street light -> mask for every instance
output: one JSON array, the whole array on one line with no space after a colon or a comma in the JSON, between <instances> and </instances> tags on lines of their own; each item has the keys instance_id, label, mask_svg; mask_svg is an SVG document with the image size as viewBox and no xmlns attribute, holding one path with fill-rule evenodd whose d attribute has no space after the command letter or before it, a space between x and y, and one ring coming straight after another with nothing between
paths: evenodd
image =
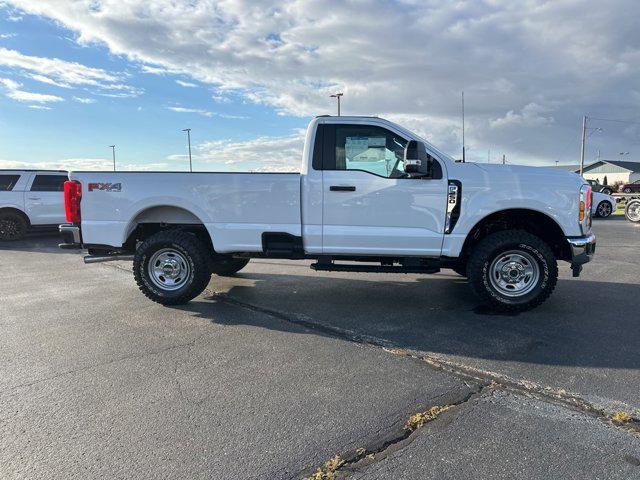
<instances>
[{"instance_id":1,"label":"street light","mask_svg":"<svg viewBox=\"0 0 640 480\"><path fill-rule=\"evenodd\" d=\"M113 165L113 169L115 173L116 170L116 164L115 153L115 149L116 145L111 145L108 147L112 149Z\"/></svg>"},{"instance_id":2,"label":"street light","mask_svg":"<svg viewBox=\"0 0 640 480\"><path fill-rule=\"evenodd\" d=\"M336 98L337 100L338 116L342 115L341 114L341 98L343 95L342 91L338 93L330 95L331 98Z\"/></svg>"},{"instance_id":3,"label":"street light","mask_svg":"<svg viewBox=\"0 0 640 480\"><path fill-rule=\"evenodd\" d=\"M190 134L191 128L187 128L182 130L183 132L187 132L188 140L188 148L189 156L190 168L190 172L192 172L192 158L191 151Z\"/></svg>"}]
</instances>

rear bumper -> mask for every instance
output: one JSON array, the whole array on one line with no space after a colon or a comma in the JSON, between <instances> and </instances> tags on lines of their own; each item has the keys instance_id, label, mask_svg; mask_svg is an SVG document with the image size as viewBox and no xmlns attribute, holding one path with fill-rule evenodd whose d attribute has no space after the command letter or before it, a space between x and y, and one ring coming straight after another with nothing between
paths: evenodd
<instances>
[{"instance_id":1,"label":"rear bumper","mask_svg":"<svg viewBox=\"0 0 640 480\"><path fill-rule=\"evenodd\" d=\"M59 227L59 231L63 242L59 244L59 248L66 249L82 249L82 241L80 227L76 225L72 224L60 224Z\"/></svg>"},{"instance_id":2,"label":"rear bumper","mask_svg":"<svg viewBox=\"0 0 640 480\"><path fill-rule=\"evenodd\" d=\"M592 233L582 237L568 237L567 240L569 244L571 253L571 266L573 270L573 276L578 277L582 269L582 265L590 261L595 253L597 240L595 234Z\"/></svg>"}]
</instances>

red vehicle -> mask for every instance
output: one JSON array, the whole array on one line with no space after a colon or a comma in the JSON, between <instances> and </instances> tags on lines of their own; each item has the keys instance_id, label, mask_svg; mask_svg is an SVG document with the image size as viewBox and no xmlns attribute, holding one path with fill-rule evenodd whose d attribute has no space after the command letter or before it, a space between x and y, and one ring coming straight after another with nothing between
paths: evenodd
<instances>
[{"instance_id":1,"label":"red vehicle","mask_svg":"<svg viewBox=\"0 0 640 480\"><path fill-rule=\"evenodd\" d=\"M619 187L619 192L626 193L631 193L640 192L640 180L636 180L635 182L631 183L624 184Z\"/></svg>"}]
</instances>

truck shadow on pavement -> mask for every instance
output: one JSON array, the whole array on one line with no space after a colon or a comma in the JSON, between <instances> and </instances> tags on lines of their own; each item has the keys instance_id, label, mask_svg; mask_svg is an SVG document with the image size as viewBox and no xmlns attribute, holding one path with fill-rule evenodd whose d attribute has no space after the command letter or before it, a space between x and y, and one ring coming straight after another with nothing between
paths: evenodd
<instances>
[{"instance_id":1,"label":"truck shadow on pavement","mask_svg":"<svg viewBox=\"0 0 640 480\"><path fill-rule=\"evenodd\" d=\"M179 308L193 312L218 324L235 325L238 320L233 316L219 316L214 301L230 302L276 316L287 321L265 322L263 314L251 316L255 327L300 332L300 326L308 327L311 334L342 336L337 332L349 332L354 336L371 337L394 347L450 355L535 364L632 369L640 368L640 316L635 309L635 303L640 296L640 285L587 281L559 280L555 294L543 305L532 311L513 316L495 315L479 307L464 278L443 274L406 281L330 278L317 276L243 273L232 279L220 279L227 283L236 283L225 288L216 288L218 277L214 276L212 286L218 292L203 301L197 299ZM243 315L243 326L248 323ZM236 285L242 281L248 285Z\"/></svg>"}]
</instances>

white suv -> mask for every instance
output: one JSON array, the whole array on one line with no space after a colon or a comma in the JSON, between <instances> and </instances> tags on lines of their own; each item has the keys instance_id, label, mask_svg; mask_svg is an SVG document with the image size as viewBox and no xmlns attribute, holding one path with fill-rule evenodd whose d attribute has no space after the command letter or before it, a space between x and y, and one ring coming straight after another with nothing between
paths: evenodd
<instances>
[{"instance_id":1,"label":"white suv","mask_svg":"<svg viewBox=\"0 0 640 480\"><path fill-rule=\"evenodd\" d=\"M0 170L0 241L18 240L24 236L30 227L52 226L65 222L64 201L63 197L64 183L68 178L67 171L31 170Z\"/></svg>"}]
</instances>

